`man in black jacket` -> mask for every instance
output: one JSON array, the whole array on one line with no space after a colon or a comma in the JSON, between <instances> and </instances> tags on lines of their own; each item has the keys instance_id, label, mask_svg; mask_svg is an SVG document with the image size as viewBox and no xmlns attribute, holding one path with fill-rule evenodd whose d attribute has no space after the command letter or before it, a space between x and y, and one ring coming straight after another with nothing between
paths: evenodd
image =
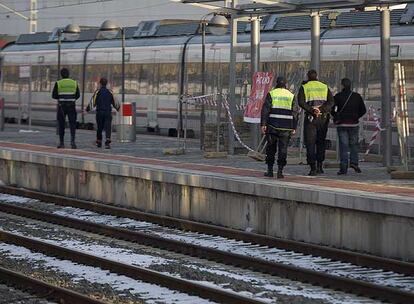
<instances>
[{"instance_id":1,"label":"man in black jacket","mask_svg":"<svg viewBox=\"0 0 414 304\"><path fill-rule=\"evenodd\" d=\"M97 136L96 144L98 148L102 147L102 135L104 129L105 131L106 138L105 145L105 149L110 149L111 137L111 133L112 111L112 107L119 111L120 106L115 100L113 94L107 87L107 79L101 77L100 82L101 88L95 92L93 96L89 105L87 106L86 111L90 111L91 109L96 107Z\"/></svg>"},{"instance_id":2,"label":"man in black jacket","mask_svg":"<svg viewBox=\"0 0 414 304\"><path fill-rule=\"evenodd\" d=\"M337 175L342 175L347 173L348 165L358 173L361 173L358 163L359 124L359 120L366 112L366 108L361 95L351 90L351 80L345 77L341 82L343 88L341 92L335 95L334 99L335 103L332 112L334 122L337 128L339 142L340 158L340 169ZM350 156L348 159L348 152L350 152Z\"/></svg>"}]
</instances>

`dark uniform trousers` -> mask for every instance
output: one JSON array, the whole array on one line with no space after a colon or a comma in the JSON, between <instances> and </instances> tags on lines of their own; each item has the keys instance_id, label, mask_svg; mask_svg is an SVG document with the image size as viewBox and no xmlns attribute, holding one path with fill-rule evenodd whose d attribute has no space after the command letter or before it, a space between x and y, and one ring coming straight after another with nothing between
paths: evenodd
<instances>
[{"instance_id":1,"label":"dark uniform trousers","mask_svg":"<svg viewBox=\"0 0 414 304\"><path fill-rule=\"evenodd\" d=\"M103 130L105 131L106 139L110 141L111 135L111 131L112 113L108 111L97 111L96 115L97 129L97 139L98 141L102 141L102 136Z\"/></svg>"},{"instance_id":2,"label":"dark uniform trousers","mask_svg":"<svg viewBox=\"0 0 414 304\"><path fill-rule=\"evenodd\" d=\"M59 129L59 133L60 141L63 142L64 140L65 129L65 125L66 115L68 118L71 136L71 141L74 142L75 140L76 124L77 118L77 114L75 104L75 102L59 102L58 104L57 117Z\"/></svg>"},{"instance_id":3,"label":"dark uniform trousers","mask_svg":"<svg viewBox=\"0 0 414 304\"><path fill-rule=\"evenodd\" d=\"M306 116L304 126L304 134L305 142L307 153L307 161L309 165L313 165L317 162L323 162L325 159L326 141L326 137L328 129L329 121L329 117L316 118L310 121L309 117Z\"/></svg>"},{"instance_id":4,"label":"dark uniform trousers","mask_svg":"<svg viewBox=\"0 0 414 304\"><path fill-rule=\"evenodd\" d=\"M291 134L291 130L272 130L272 132L267 134L266 160L266 164L269 166L273 166L275 162L275 156L278 151L278 156L277 163L279 167L284 167L287 163L287 158L288 146Z\"/></svg>"}]
</instances>

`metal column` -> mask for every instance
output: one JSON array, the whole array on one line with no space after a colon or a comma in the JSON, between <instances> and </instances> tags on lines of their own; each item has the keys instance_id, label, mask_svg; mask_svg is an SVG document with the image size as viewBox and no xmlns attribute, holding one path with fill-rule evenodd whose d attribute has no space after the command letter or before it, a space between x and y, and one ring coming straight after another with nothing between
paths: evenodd
<instances>
[{"instance_id":1,"label":"metal column","mask_svg":"<svg viewBox=\"0 0 414 304\"><path fill-rule=\"evenodd\" d=\"M319 75L320 65L320 16L319 12L315 12L311 14L312 21L311 34L311 64L310 68L316 70Z\"/></svg>"},{"instance_id":2,"label":"metal column","mask_svg":"<svg viewBox=\"0 0 414 304\"><path fill-rule=\"evenodd\" d=\"M28 95L29 93L28 100L28 119L29 129L31 132L32 128L32 65L30 65L30 69L29 84L29 88Z\"/></svg>"},{"instance_id":3,"label":"metal column","mask_svg":"<svg viewBox=\"0 0 414 304\"><path fill-rule=\"evenodd\" d=\"M230 51L229 77L229 107L230 113L233 118L236 111L235 88L236 90L236 54L235 49L237 45L237 22L236 15L233 13L231 16L230 28L231 32ZM230 155L234 154L234 150L235 146L234 136L231 124L229 121L228 126L228 151ZM232 0L232 8L236 8L238 0Z\"/></svg>"},{"instance_id":4,"label":"metal column","mask_svg":"<svg viewBox=\"0 0 414 304\"><path fill-rule=\"evenodd\" d=\"M121 44L122 50L122 84L121 88L122 92L122 104L126 103L125 102L125 29L123 28L121 28L121 40L122 46ZM135 117L135 113L134 111L134 115Z\"/></svg>"},{"instance_id":5,"label":"metal column","mask_svg":"<svg viewBox=\"0 0 414 304\"><path fill-rule=\"evenodd\" d=\"M382 117L381 121L383 130L381 138L383 161L384 166L388 167L392 165L392 135L391 112L391 78L390 74L391 70L390 63L390 10L387 6L386 7L381 8L381 83L382 90L381 95Z\"/></svg>"},{"instance_id":6,"label":"metal column","mask_svg":"<svg viewBox=\"0 0 414 304\"><path fill-rule=\"evenodd\" d=\"M201 24L202 42L202 53L201 72L202 82L201 95L205 96L206 92L206 45L205 47L206 39L206 22L203 20ZM200 149L204 151L205 139L205 106L204 101L201 105L200 126Z\"/></svg>"},{"instance_id":7,"label":"metal column","mask_svg":"<svg viewBox=\"0 0 414 304\"><path fill-rule=\"evenodd\" d=\"M260 57L260 17L252 17L251 20L251 79L253 79L254 73L259 71ZM253 123L251 126L251 130L252 144L254 148L258 147L260 134L259 131L259 124Z\"/></svg>"},{"instance_id":8,"label":"metal column","mask_svg":"<svg viewBox=\"0 0 414 304\"><path fill-rule=\"evenodd\" d=\"M58 50L58 56L57 61L58 59L57 66L57 80L60 80L61 58L61 48L62 30L60 29L59 28L57 33L58 37L58 46L57 44ZM59 135L59 124L56 116L56 135ZM57 114L60 109L59 106L59 102L57 102L56 109L56 114ZM59 141L59 140L60 139L56 140Z\"/></svg>"},{"instance_id":9,"label":"metal column","mask_svg":"<svg viewBox=\"0 0 414 304\"><path fill-rule=\"evenodd\" d=\"M4 131L5 123L5 102L4 98L0 98L0 131Z\"/></svg>"}]
</instances>

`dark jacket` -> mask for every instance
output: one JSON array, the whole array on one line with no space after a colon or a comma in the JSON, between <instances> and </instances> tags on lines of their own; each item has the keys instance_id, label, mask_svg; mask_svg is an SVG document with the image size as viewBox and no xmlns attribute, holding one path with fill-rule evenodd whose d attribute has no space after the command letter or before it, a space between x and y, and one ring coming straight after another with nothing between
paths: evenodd
<instances>
[{"instance_id":1,"label":"dark jacket","mask_svg":"<svg viewBox=\"0 0 414 304\"><path fill-rule=\"evenodd\" d=\"M335 95L334 99L335 103L332 112L334 122L336 125L349 126L357 126L361 117L366 114L366 108L363 100L361 95L348 89L345 89L339 93ZM350 95L350 97L347 103L346 101Z\"/></svg>"},{"instance_id":2,"label":"dark jacket","mask_svg":"<svg viewBox=\"0 0 414 304\"><path fill-rule=\"evenodd\" d=\"M52 94L52 98L57 100L59 99L58 88L57 82L56 82L53 89ZM77 85L76 92L74 98L75 99L79 99L80 95L79 85L78 87Z\"/></svg>"},{"instance_id":3,"label":"dark jacket","mask_svg":"<svg viewBox=\"0 0 414 304\"><path fill-rule=\"evenodd\" d=\"M115 100L113 94L110 90L103 86L100 89L95 92L86 110L89 111L92 109L96 107L96 111L99 112L111 112L113 107L118 111L120 107L118 103Z\"/></svg>"},{"instance_id":4,"label":"dark jacket","mask_svg":"<svg viewBox=\"0 0 414 304\"><path fill-rule=\"evenodd\" d=\"M313 107L306 103L306 100L303 85L302 85L299 90L297 98L299 106L305 110L308 114L312 114L312 111ZM326 118L327 116L325 115L330 113L334 103L334 99L332 94L330 90L328 89L327 97L327 101L319 108L323 115L324 113Z\"/></svg>"},{"instance_id":5,"label":"dark jacket","mask_svg":"<svg viewBox=\"0 0 414 304\"><path fill-rule=\"evenodd\" d=\"M272 98L270 94L271 93L268 93L262 108L261 115L261 126L267 126L267 133L277 133L277 130L269 125L268 123L269 117L272 107ZM297 126L299 109L296 100L293 101L292 112L294 118L293 121L293 127L295 130ZM286 130L286 132L291 132L288 130Z\"/></svg>"}]
</instances>

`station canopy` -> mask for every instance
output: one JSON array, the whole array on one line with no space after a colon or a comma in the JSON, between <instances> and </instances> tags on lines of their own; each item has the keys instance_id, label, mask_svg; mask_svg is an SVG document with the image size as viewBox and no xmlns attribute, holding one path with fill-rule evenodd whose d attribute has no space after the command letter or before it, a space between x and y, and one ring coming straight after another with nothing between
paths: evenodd
<instances>
[{"instance_id":1,"label":"station canopy","mask_svg":"<svg viewBox=\"0 0 414 304\"><path fill-rule=\"evenodd\" d=\"M414 3L414 0L331 0L254 0L256 1L239 0L236 8L232 9L225 7L223 0L181 0L182 3L189 4L193 4L225 12L226 11L242 15L261 14L278 14L278 13L287 15L301 13L307 13L313 11L325 11L343 9L353 9L362 10L369 8L383 6L390 6L401 5L409 3Z\"/></svg>"}]
</instances>

